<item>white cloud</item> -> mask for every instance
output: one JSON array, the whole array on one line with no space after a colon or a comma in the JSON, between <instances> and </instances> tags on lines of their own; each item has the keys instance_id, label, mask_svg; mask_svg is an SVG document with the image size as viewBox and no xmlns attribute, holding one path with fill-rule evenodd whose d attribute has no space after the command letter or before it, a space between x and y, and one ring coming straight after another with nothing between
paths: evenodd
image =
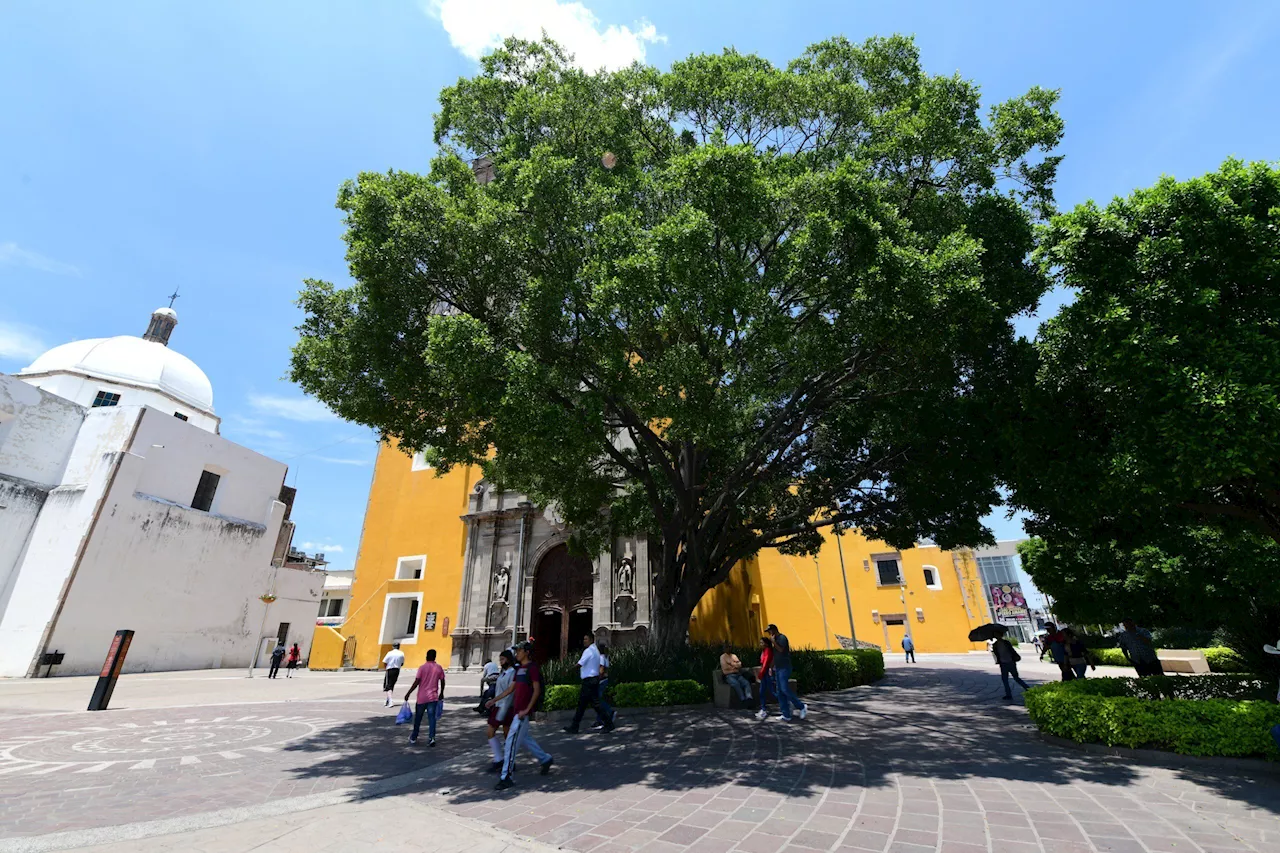
<instances>
[{"instance_id":1,"label":"white cloud","mask_svg":"<svg viewBox=\"0 0 1280 853\"><path fill-rule=\"evenodd\" d=\"M452 45L467 57L476 60L511 36L532 41L540 39L544 31L573 55L578 66L593 71L602 67L615 70L645 59L647 43L666 42L666 37L658 33L654 25L643 19L633 24L637 29L611 24L603 29L597 16L582 3L563 0L495 0L479 5L469 0L428 0L427 7L429 14L438 19L448 34Z\"/></svg>"},{"instance_id":2,"label":"white cloud","mask_svg":"<svg viewBox=\"0 0 1280 853\"><path fill-rule=\"evenodd\" d=\"M241 435L258 437L278 441L284 441L288 438L284 432L270 427L261 419L249 418L236 414L232 414L224 426L234 432Z\"/></svg>"},{"instance_id":3,"label":"white cloud","mask_svg":"<svg viewBox=\"0 0 1280 853\"><path fill-rule=\"evenodd\" d=\"M337 420L337 416L321 403L314 398L263 394L250 394L249 399L250 406L259 414L302 422L319 422Z\"/></svg>"},{"instance_id":4,"label":"white cloud","mask_svg":"<svg viewBox=\"0 0 1280 853\"><path fill-rule=\"evenodd\" d=\"M0 243L0 264L24 267L44 272L62 275L79 275L80 271L76 266L53 259L32 251L22 248L12 241Z\"/></svg>"},{"instance_id":5,"label":"white cloud","mask_svg":"<svg viewBox=\"0 0 1280 853\"><path fill-rule=\"evenodd\" d=\"M326 463L342 465L359 466L366 466L370 464L368 460L362 459L343 458L320 456L312 456L307 458Z\"/></svg>"},{"instance_id":6,"label":"white cloud","mask_svg":"<svg viewBox=\"0 0 1280 853\"><path fill-rule=\"evenodd\" d=\"M0 358L31 361L49 349L34 330L20 325L0 321Z\"/></svg>"},{"instance_id":7,"label":"white cloud","mask_svg":"<svg viewBox=\"0 0 1280 853\"><path fill-rule=\"evenodd\" d=\"M344 547L340 544L333 544L310 542L304 542L296 546L305 551L321 552L327 554L344 552Z\"/></svg>"}]
</instances>

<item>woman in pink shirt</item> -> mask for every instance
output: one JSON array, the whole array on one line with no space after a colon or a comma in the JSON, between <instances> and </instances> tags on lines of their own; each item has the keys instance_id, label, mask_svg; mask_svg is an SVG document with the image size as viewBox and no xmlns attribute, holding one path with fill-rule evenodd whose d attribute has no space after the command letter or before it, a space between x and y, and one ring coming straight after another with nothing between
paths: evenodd
<instances>
[{"instance_id":1,"label":"woman in pink shirt","mask_svg":"<svg viewBox=\"0 0 1280 853\"><path fill-rule=\"evenodd\" d=\"M427 651L426 660L417 670L414 680L405 695L406 703L416 687L417 691L413 731L409 739L410 744L416 743L424 713L428 720L428 746L434 747L436 743L435 736L437 722L443 709L445 681L445 671L436 661L437 654L435 648Z\"/></svg>"}]
</instances>

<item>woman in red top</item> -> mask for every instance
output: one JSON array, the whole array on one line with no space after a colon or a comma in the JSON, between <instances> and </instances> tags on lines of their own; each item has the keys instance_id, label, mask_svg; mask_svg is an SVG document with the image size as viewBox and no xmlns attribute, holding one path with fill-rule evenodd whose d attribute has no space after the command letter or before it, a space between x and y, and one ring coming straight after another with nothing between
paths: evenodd
<instances>
[{"instance_id":1,"label":"woman in red top","mask_svg":"<svg viewBox=\"0 0 1280 853\"><path fill-rule=\"evenodd\" d=\"M758 672L760 709L755 716L760 720L765 720L768 716L766 708L767 695L776 694L773 664L773 643L771 637L761 637L761 649L760 666Z\"/></svg>"},{"instance_id":2,"label":"woman in red top","mask_svg":"<svg viewBox=\"0 0 1280 853\"><path fill-rule=\"evenodd\" d=\"M300 655L300 649L296 641L292 646L288 653L287 672L286 678L291 678L293 670L298 666Z\"/></svg>"}]
</instances>

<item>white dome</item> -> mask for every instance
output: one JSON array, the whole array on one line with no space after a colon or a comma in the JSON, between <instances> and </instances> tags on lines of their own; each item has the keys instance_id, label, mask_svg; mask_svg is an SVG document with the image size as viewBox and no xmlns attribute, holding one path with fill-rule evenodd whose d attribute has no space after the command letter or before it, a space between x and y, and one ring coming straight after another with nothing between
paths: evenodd
<instances>
[{"instance_id":1,"label":"white dome","mask_svg":"<svg viewBox=\"0 0 1280 853\"><path fill-rule=\"evenodd\" d=\"M17 375L74 374L155 390L207 414L214 414L212 385L203 371L188 358L160 343L135 336L117 336L77 341L58 346L41 355Z\"/></svg>"}]
</instances>

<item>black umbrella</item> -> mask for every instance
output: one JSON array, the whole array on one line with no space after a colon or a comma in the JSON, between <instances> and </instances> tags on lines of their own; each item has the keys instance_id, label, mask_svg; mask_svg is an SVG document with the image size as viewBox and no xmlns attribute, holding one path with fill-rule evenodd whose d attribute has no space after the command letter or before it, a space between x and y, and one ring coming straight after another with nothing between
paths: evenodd
<instances>
[{"instance_id":1,"label":"black umbrella","mask_svg":"<svg viewBox=\"0 0 1280 853\"><path fill-rule=\"evenodd\" d=\"M997 639L1004 636L1008 631L1009 627L996 623L991 623L981 626L970 631L968 637L971 642L980 642Z\"/></svg>"}]
</instances>

